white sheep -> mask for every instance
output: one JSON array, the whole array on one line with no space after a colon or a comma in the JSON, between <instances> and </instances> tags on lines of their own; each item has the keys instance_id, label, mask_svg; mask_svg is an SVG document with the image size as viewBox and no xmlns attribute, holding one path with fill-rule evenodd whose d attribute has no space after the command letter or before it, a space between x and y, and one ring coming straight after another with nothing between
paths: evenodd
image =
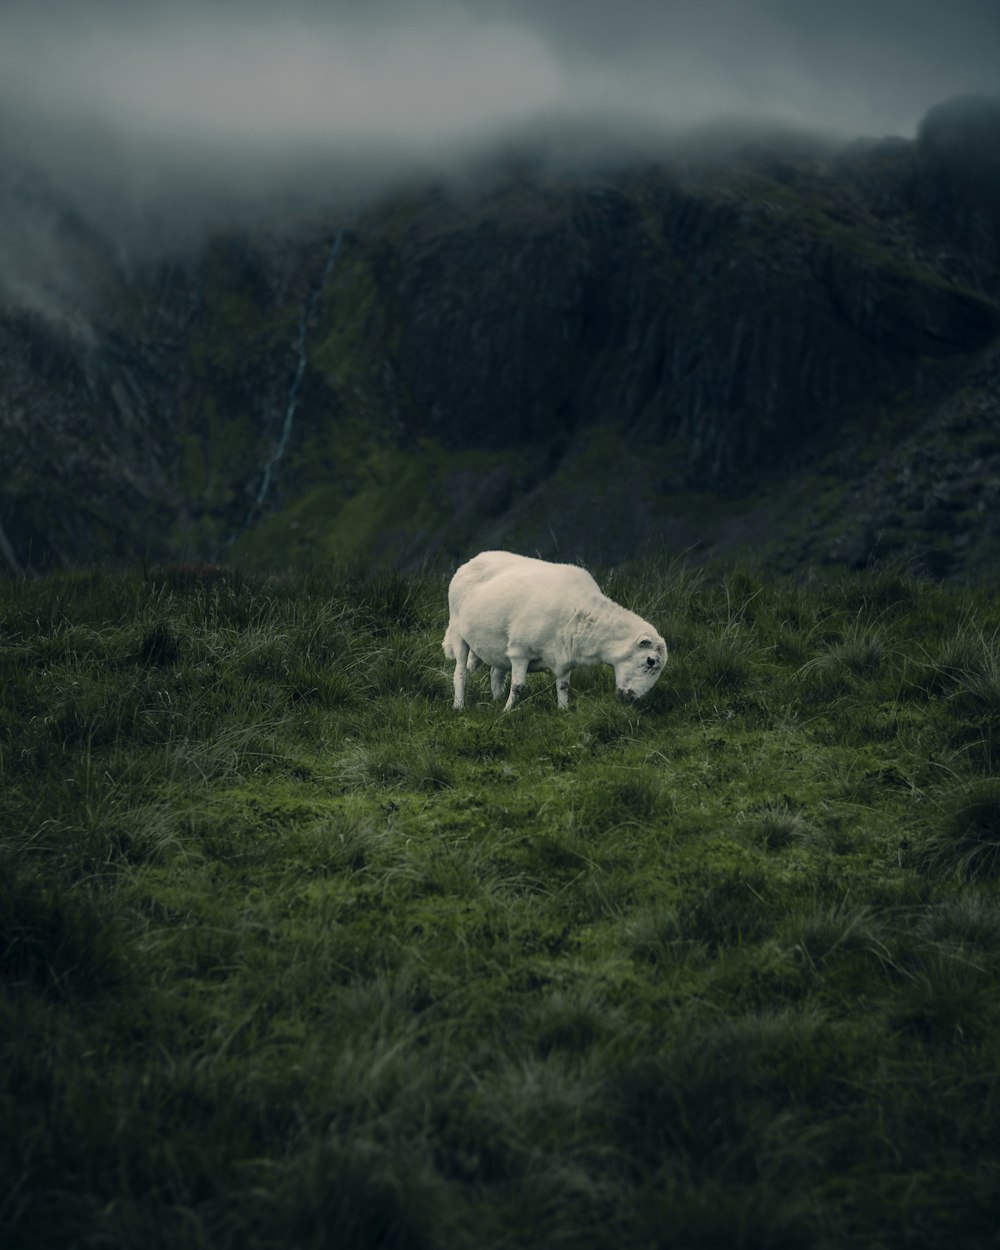
<instances>
[{"instance_id":1,"label":"white sheep","mask_svg":"<svg viewBox=\"0 0 1000 1250\"><path fill-rule=\"evenodd\" d=\"M571 670L602 663L614 666L618 696L630 702L650 690L662 673L667 656L667 646L656 630L641 618L605 596L589 573L578 566L554 563L501 551L485 551L464 564L455 572L449 587L449 624L442 644L447 657L455 660L454 707L464 707L467 674L484 662L491 667L491 689L495 700L503 696L507 670L512 676L505 710L510 710L523 690L528 672L547 668L556 675L558 707L568 707Z\"/></svg>"}]
</instances>

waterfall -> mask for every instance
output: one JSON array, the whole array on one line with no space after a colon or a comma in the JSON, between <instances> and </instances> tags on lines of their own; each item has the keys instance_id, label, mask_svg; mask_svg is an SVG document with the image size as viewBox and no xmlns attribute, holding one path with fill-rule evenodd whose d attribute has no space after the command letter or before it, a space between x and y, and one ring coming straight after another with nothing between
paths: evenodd
<instances>
[{"instance_id":1,"label":"waterfall","mask_svg":"<svg viewBox=\"0 0 1000 1250\"><path fill-rule=\"evenodd\" d=\"M296 341L297 350L296 367L288 390L280 433L276 447L264 466L260 482L256 492L253 505L248 513L245 524L250 526L264 502L271 486L274 473L284 454L292 432L307 360L307 335L318 302L333 269L342 243L343 229L338 229L329 249L320 277L310 291L304 304Z\"/></svg>"}]
</instances>

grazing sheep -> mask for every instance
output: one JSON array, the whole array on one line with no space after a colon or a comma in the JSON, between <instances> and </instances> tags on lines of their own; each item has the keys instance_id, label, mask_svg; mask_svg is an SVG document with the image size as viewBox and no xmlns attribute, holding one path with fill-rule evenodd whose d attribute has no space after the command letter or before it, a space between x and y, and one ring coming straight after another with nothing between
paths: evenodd
<instances>
[{"instance_id":1,"label":"grazing sheep","mask_svg":"<svg viewBox=\"0 0 1000 1250\"><path fill-rule=\"evenodd\" d=\"M491 667L491 688L495 700L503 696L506 670L512 674L505 710L510 710L523 690L528 672L547 668L556 675L558 707L568 707L571 669L604 663L614 666L618 696L630 702L650 690L661 674L668 653L660 634L641 618L604 596L590 574L578 566L558 564L501 551L486 551L460 566L449 586L449 624L442 644L447 657L455 660L454 707L463 708L467 675L484 662Z\"/></svg>"}]
</instances>

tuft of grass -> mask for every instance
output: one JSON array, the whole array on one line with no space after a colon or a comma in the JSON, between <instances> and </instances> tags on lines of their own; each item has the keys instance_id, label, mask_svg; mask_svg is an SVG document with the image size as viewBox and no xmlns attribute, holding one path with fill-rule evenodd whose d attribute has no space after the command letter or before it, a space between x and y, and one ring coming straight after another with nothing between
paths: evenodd
<instances>
[{"instance_id":1,"label":"tuft of grass","mask_svg":"<svg viewBox=\"0 0 1000 1250\"><path fill-rule=\"evenodd\" d=\"M890 1007L889 1018L890 1027L904 1031L923 1041L939 1040L946 1043L954 1039L984 1040L993 1033L1000 1011L992 994L991 977L976 957L969 958L950 951L935 950L921 958L919 966L902 981Z\"/></svg>"},{"instance_id":2,"label":"tuft of grass","mask_svg":"<svg viewBox=\"0 0 1000 1250\"><path fill-rule=\"evenodd\" d=\"M972 887L967 887L955 896L949 897L927 909L920 920L919 931L928 942L975 951L987 951L1000 945L1000 915L989 896Z\"/></svg>"},{"instance_id":3,"label":"tuft of grass","mask_svg":"<svg viewBox=\"0 0 1000 1250\"><path fill-rule=\"evenodd\" d=\"M452 784L451 768L432 744L408 744L402 747L390 742L377 742L356 747L343 759L339 767L339 775L349 787L369 786L378 788L407 787L418 790L430 790L446 788Z\"/></svg>"},{"instance_id":4,"label":"tuft of grass","mask_svg":"<svg viewBox=\"0 0 1000 1250\"><path fill-rule=\"evenodd\" d=\"M143 628L137 640L135 652L135 659L138 664L150 667L168 667L177 663L181 657L182 651L180 639L169 621L160 619Z\"/></svg>"},{"instance_id":5,"label":"tuft of grass","mask_svg":"<svg viewBox=\"0 0 1000 1250\"><path fill-rule=\"evenodd\" d=\"M888 654L884 628L856 618L836 638L825 643L821 651L801 667L798 675L810 697L823 699L857 689L859 685L879 673Z\"/></svg>"},{"instance_id":6,"label":"tuft of grass","mask_svg":"<svg viewBox=\"0 0 1000 1250\"><path fill-rule=\"evenodd\" d=\"M984 639L964 622L957 630L935 640L936 644L931 652L926 652L922 665L924 681L929 692L938 693L955 689L961 682L964 674L976 672L983 658Z\"/></svg>"},{"instance_id":7,"label":"tuft of grass","mask_svg":"<svg viewBox=\"0 0 1000 1250\"><path fill-rule=\"evenodd\" d=\"M785 935L794 943L794 948L812 969L824 969L833 961L861 953L871 954L877 959L888 954L883 928L873 908L866 904L852 905L842 899L831 905L822 905L797 917Z\"/></svg>"},{"instance_id":8,"label":"tuft of grass","mask_svg":"<svg viewBox=\"0 0 1000 1250\"><path fill-rule=\"evenodd\" d=\"M925 834L917 850L916 860L924 871L944 876L956 876L963 881L1000 876L1000 778L979 778L957 787L940 797L935 804L930 829Z\"/></svg>"},{"instance_id":9,"label":"tuft of grass","mask_svg":"<svg viewBox=\"0 0 1000 1250\"><path fill-rule=\"evenodd\" d=\"M685 939L707 944L710 950L716 951L727 945L740 946L760 940L771 931L773 924L773 910L767 896L771 885L763 871L748 867L694 877L681 907L680 919L681 933Z\"/></svg>"},{"instance_id":10,"label":"tuft of grass","mask_svg":"<svg viewBox=\"0 0 1000 1250\"><path fill-rule=\"evenodd\" d=\"M767 849L779 850L806 839L810 833L809 823L801 813L793 810L785 802L770 800L748 816L746 827L751 838Z\"/></svg>"},{"instance_id":11,"label":"tuft of grass","mask_svg":"<svg viewBox=\"0 0 1000 1250\"><path fill-rule=\"evenodd\" d=\"M754 670L753 658L754 647L741 629L737 627L728 627L719 634L706 640L691 658L693 669L693 680L706 691L729 693L743 689L748 683Z\"/></svg>"},{"instance_id":12,"label":"tuft of grass","mask_svg":"<svg viewBox=\"0 0 1000 1250\"><path fill-rule=\"evenodd\" d=\"M820 662L829 667L834 673L841 672L856 677L869 675L877 671L885 658L886 650L882 631L877 629L865 629L853 631L828 649Z\"/></svg>"},{"instance_id":13,"label":"tuft of grass","mask_svg":"<svg viewBox=\"0 0 1000 1250\"><path fill-rule=\"evenodd\" d=\"M583 1053L596 1048L615 1034L620 1021L613 1009L584 990L582 994L568 990L555 989L536 1006L533 1019L528 1022L528 1028L534 1030L539 1054L546 1055L554 1050L576 1053Z\"/></svg>"},{"instance_id":14,"label":"tuft of grass","mask_svg":"<svg viewBox=\"0 0 1000 1250\"><path fill-rule=\"evenodd\" d=\"M44 884L18 871L14 865L5 863L0 886L0 966L6 986L12 993L25 986L44 996L73 1001L108 992L128 980L122 930L103 916L101 902L88 888L60 883Z\"/></svg>"},{"instance_id":15,"label":"tuft of grass","mask_svg":"<svg viewBox=\"0 0 1000 1250\"><path fill-rule=\"evenodd\" d=\"M707 945L703 942L685 935L681 916L676 906L655 903L629 913L624 926L626 947L635 958L670 968L680 965L687 961L704 962L709 958Z\"/></svg>"},{"instance_id":16,"label":"tuft of grass","mask_svg":"<svg viewBox=\"0 0 1000 1250\"><path fill-rule=\"evenodd\" d=\"M571 797L574 825L583 836L633 825L666 824L669 820L671 804L662 778L655 771L646 768L633 770L619 769L595 769L582 786L575 786Z\"/></svg>"}]
</instances>

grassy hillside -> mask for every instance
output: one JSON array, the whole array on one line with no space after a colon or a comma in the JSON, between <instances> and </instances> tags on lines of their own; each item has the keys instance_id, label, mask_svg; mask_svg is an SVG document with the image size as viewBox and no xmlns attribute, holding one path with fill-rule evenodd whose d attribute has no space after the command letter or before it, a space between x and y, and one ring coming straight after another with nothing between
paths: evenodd
<instances>
[{"instance_id":1,"label":"grassy hillside","mask_svg":"<svg viewBox=\"0 0 1000 1250\"><path fill-rule=\"evenodd\" d=\"M840 581L762 582L747 573L645 566L604 576L606 590L656 623L673 647L666 677L640 706L618 705L607 670L578 674L566 714L545 674L510 717L489 701L484 677L466 713L453 713L442 651L446 577L335 572L298 581L189 574L61 575L0 588L0 1219L7 1246L278 1248L992 1246L1000 1220L1000 776L1000 606L994 598L880 574Z\"/></svg>"}]
</instances>

